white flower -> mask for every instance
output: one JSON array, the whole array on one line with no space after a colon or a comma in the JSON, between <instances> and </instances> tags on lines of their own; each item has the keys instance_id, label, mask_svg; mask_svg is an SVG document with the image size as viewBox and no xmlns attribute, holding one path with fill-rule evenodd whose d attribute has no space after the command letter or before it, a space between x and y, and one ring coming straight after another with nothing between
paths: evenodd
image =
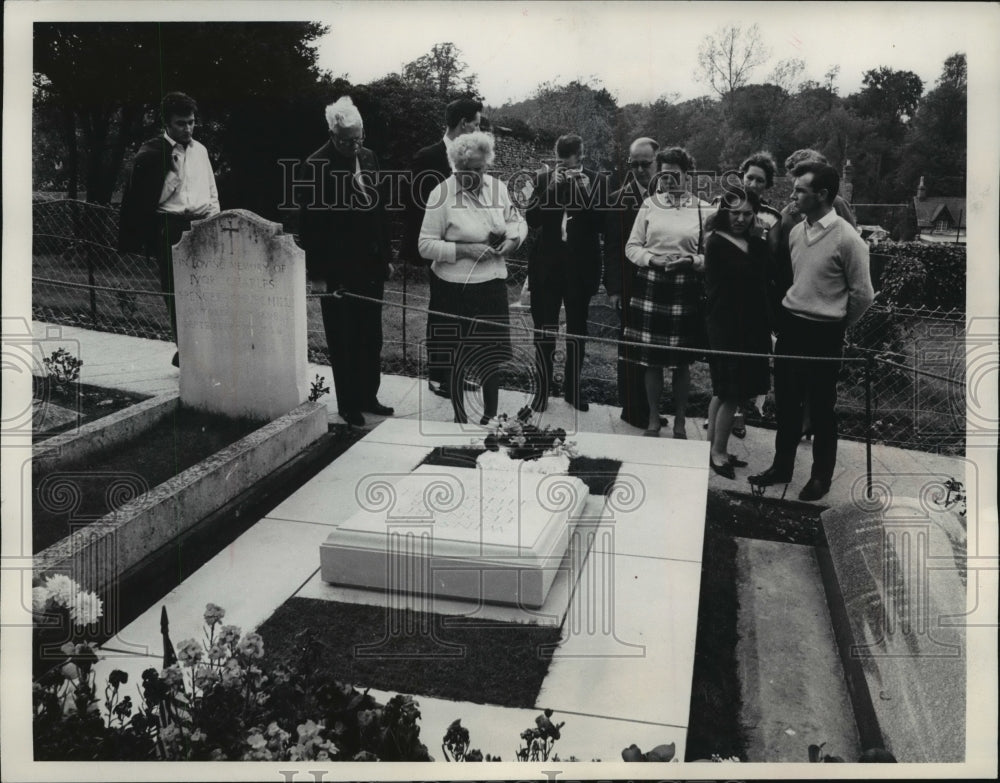
<instances>
[{"instance_id":1,"label":"white flower","mask_svg":"<svg viewBox=\"0 0 1000 783\"><path fill-rule=\"evenodd\" d=\"M86 626L94 623L103 615L103 603L96 593L81 591L77 592L69 609L71 618L77 625Z\"/></svg>"},{"instance_id":2,"label":"white flower","mask_svg":"<svg viewBox=\"0 0 1000 783\"><path fill-rule=\"evenodd\" d=\"M46 587L40 586L34 588L32 592L32 611L36 614L44 614L49 597L49 592Z\"/></svg>"},{"instance_id":3,"label":"white flower","mask_svg":"<svg viewBox=\"0 0 1000 783\"><path fill-rule=\"evenodd\" d=\"M68 608L73 604L73 599L79 590L79 586L70 578L62 574L56 574L46 578L46 582L45 586L50 597L56 605L66 608Z\"/></svg>"}]
</instances>

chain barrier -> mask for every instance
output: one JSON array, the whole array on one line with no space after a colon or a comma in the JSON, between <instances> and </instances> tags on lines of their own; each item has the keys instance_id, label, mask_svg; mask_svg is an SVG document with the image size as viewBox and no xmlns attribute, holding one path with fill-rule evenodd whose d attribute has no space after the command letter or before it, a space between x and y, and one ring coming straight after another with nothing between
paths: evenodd
<instances>
[{"instance_id":1,"label":"chain barrier","mask_svg":"<svg viewBox=\"0 0 1000 783\"><path fill-rule=\"evenodd\" d=\"M965 315L960 311L888 306L878 301L847 334L846 356L821 358L801 356L776 357L809 361L836 361L842 364L838 403L843 435L901 447L953 453L964 453L965 407ZM117 252L118 211L111 207L70 200L35 202L33 210L33 316L39 320L155 339L170 340L169 322L155 258ZM403 264L401 286L388 285L382 299L348 295L402 311L402 318L386 318L384 361L395 370L414 375L420 372L426 314L431 313L425 281ZM617 339L618 317L610 303L595 301L588 322L590 329L609 330L613 336L587 335L583 382L591 384L591 398L615 403L619 346L636 345ZM326 362L326 344L318 300L335 293L307 295L307 329L311 359ZM697 363L692 367L692 398L712 396L708 372ZM772 354L752 354L670 346L672 350L704 357L709 355L777 358ZM512 319L507 326L528 341L535 333L548 334ZM773 408L770 398L764 403L762 424L772 421ZM473 323L490 324L488 319L460 318ZM407 340L407 327L419 338ZM524 278L516 273L511 279L519 284Z\"/></svg>"}]
</instances>

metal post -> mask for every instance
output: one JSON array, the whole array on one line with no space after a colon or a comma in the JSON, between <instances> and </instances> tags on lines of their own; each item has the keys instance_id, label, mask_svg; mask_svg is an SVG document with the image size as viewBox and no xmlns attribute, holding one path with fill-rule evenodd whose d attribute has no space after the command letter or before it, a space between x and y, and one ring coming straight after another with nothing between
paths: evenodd
<instances>
[{"instance_id":1,"label":"metal post","mask_svg":"<svg viewBox=\"0 0 1000 783\"><path fill-rule=\"evenodd\" d=\"M866 496L868 500L872 500L872 430L873 426L872 405L872 375L874 367L874 360L869 354L866 358L865 369L865 395L866 417L866 451L867 485Z\"/></svg>"},{"instance_id":2,"label":"metal post","mask_svg":"<svg viewBox=\"0 0 1000 783\"><path fill-rule=\"evenodd\" d=\"M403 365L406 369L407 363L407 316L408 312L406 307L407 303L407 282L408 272L406 259L404 258L402 266L403 287L402 290L402 345ZM408 371L404 368L403 373Z\"/></svg>"},{"instance_id":3,"label":"metal post","mask_svg":"<svg viewBox=\"0 0 1000 783\"><path fill-rule=\"evenodd\" d=\"M93 248L86 246L85 251L87 262L89 291L90 299L90 309L93 327L97 325L97 309L95 285L96 285L94 264L93 257Z\"/></svg>"}]
</instances>

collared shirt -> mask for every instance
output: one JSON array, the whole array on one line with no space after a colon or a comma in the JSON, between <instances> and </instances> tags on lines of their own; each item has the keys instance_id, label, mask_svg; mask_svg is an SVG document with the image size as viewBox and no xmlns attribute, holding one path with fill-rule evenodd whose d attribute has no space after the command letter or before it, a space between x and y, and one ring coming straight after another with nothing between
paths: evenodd
<instances>
[{"instance_id":1,"label":"collared shirt","mask_svg":"<svg viewBox=\"0 0 1000 783\"><path fill-rule=\"evenodd\" d=\"M420 255L432 261L432 270L439 278L452 282L478 283L507 277L506 263L502 258L486 260L456 259L456 243L488 243L490 232L505 232L507 239L516 239L519 245L527 236L527 224L512 203L505 183L489 175L484 175L480 191L474 194L460 189L453 174L434 188L429 196L418 243Z\"/></svg>"},{"instance_id":2,"label":"collared shirt","mask_svg":"<svg viewBox=\"0 0 1000 783\"><path fill-rule=\"evenodd\" d=\"M808 219L804 219L804 229L808 240L812 242L828 229L832 225L837 214L832 208L830 211L813 223L809 223Z\"/></svg>"},{"instance_id":3,"label":"collared shirt","mask_svg":"<svg viewBox=\"0 0 1000 783\"><path fill-rule=\"evenodd\" d=\"M172 155L178 160L178 171L169 171L165 179L156 211L163 213L208 217L219 212L220 208L215 179L206 147L193 139L187 147L171 139L165 132L164 137L173 147Z\"/></svg>"}]
</instances>

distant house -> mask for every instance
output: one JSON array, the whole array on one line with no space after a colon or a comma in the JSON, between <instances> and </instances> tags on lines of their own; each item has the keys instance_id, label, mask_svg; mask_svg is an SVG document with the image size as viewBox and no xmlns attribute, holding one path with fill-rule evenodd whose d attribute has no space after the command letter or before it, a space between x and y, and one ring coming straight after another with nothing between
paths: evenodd
<instances>
[{"instance_id":1,"label":"distant house","mask_svg":"<svg viewBox=\"0 0 1000 783\"><path fill-rule=\"evenodd\" d=\"M932 241L965 241L966 223L966 199L959 197L927 197L923 176L921 178L913 202L918 228L922 238Z\"/></svg>"}]
</instances>

